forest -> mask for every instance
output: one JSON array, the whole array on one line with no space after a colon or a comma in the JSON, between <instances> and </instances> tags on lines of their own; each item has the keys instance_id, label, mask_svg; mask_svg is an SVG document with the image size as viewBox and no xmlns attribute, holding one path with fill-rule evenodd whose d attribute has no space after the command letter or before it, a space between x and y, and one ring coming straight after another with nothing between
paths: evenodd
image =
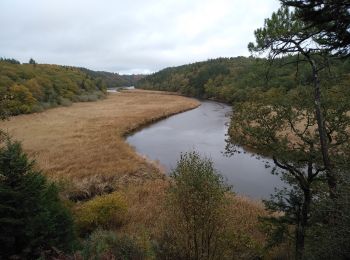
<instances>
[{"instance_id":1,"label":"forest","mask_svg":"<svg viewBox=\"0 0 350 260\"><path fill-rule=\"evenodd\" d=\"M276 59L272 61L265 58L247 57L219 58L176 67L167 68L143 78L137 82L136 87L144 89L156 90L173 91L189 96L212 99L229 103L244 100L256 91L266 91L272 89L276 89L288 91L299 86L305 86L309 84L310 80L310 70L307 64L301 62L297 64L297 56L290 55L290 56ZM321 76L323 85L333 86L337 84L350 84L350 63L349 59L342 60L336 59L330 59L330 65L328 69L322 72Z\"/></svg>"},{"instance_id":2,"label":"forest","mask_svg":"<svg viewBox=\"0 0 350 260\"><path fill-rule=\"evenodd\" d=\"M0 90L2 99L0 101L1 111L2 115L6 114L7 116L23 114L42 111L48 108L59 106L68 106L75 102L95 101L105 97L106 89L115 87L130 86L134 85L135 81L139 79L140 75L126 75L122 76L116 73L104 72L98 72L82 68L68 66L64 66L43 64L37 64L32 58L28 64L20 64L20 62L14 59L0 58Z\"/></svg>"},{"instance_id":3,"label":"forest","mask_svg":"<svg viewBox=\"0 0 350 260\"><path fill-rule=\"evenodd\" d=\"M84 68L79 68L80 70L93 77L97 77L103 78L107 88L112 88L130 86L134 86L138 80L139 80L145 76L141 74L121 75L117 73L102 71L95 71Z\"/></svg>"}]
</instances>

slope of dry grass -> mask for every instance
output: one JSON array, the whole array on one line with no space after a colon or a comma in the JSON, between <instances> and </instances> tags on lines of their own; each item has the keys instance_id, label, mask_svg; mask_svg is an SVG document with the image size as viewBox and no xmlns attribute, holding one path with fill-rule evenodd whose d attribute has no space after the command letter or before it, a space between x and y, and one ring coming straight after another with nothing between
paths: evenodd
<instances>
[{"instance_id":1,"label":"slope of dry grass","mask_svg":"<svg viewBox=\"0 0 350 260\"><path fill-rule=\"evenodd\" d=\"M107 99L98 102L78 103L74 104L70 107L61 107L34 114L17 116L0 123L0 127L16 139L21 141L26 152L37 161L39 168L43 170L45 174L56 180L66 180L70 195L78 199L87 198L95 194L111 191L117 186L127 183L143 182L143 180L162 176L156 166L137 155L132 147L125 143L123 136L147 124L176 113L194 108L200 103L193 99L168 94L135 90L109 95Z\"/></svg>"}]
</instances>

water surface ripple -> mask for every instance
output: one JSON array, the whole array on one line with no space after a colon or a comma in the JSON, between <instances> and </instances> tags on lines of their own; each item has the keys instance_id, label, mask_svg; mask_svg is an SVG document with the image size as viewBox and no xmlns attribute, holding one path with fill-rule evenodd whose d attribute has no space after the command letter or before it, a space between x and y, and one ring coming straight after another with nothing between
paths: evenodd
<instances>
[{"instance_id":1,"label":"water surface ripple","mask_svg":"<svg viewBox=\"0 0 350 260\"><path fill-rule=\"evenodd\" d=\"M130 145L134 146L137 152L153 160L157 160L165 168L168 173L175 167L181 152L195 150L212 159L217 170L226 177L229 184L233 185L233 190L238 193L251 197L255 199L268 198L270 194L274 192L274 187L281 187L282 183L278 177L271 174L271 168L266 168L264 160L257 158L250 153L241 149L241 153L236 154L230 157L225 156L224 153L226 144L225 140L227 131L231 107L221 103L209 101L202 101L201 106L192 110L172 116L143 129L128 137L127 141Z\"/></svg>"}]
</instances>

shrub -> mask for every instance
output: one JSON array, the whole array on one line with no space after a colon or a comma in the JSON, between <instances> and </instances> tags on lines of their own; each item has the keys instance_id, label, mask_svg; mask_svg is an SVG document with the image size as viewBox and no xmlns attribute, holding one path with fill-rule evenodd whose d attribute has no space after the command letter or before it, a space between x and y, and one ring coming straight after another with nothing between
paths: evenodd
<instances>
[{"instance_id":1,"label":"shrub","mask_svg":"<svg viewBox=\"0 0 350 260\"><path fill-rule=\"evenodd\" d=\"M72 242L74 240L73 223L70 213L63 205L59 199L57 187L53 184L49 184L44 176L38 171L34 170L34 162L28 160L26 154L23 153L21 146L18 142L13 142L9 139L5 138L0 149L0 253L0 259L6 259L12 257L32 259L39 256L41 251L53 247L65 250L71 248Z\"/></svg>"},{"instance_id":2,"label":"shrub","mask_svg":"<svg viewBox=\"0 0 350 260\"><path fill-rule=\"evenodd\" d=\"M97 230L92 233L85 243L82 251L82 255L84 259L114 259L118 260L139 259L145 259L146 256L142 249L135 240L130 237L126 235L119 235L112 231Z\"/></svg>"},{"instance_id":3,"label":"shrub","mask_svg":"<svg viewBox=\"0 0 350 260\"><path fill-rule=\"evenodd\" d=\"M65 106L70 106L72 105L72 101L70 99L66 98L60 97L59 102L60 105Z\"/></svg>"},{"instance_id":4,"label":"shrub","mask_svg":"<svg viewBox=\"0 0 350 260\"><path fill-rule=\"evenodd\" d=\"M89 99L88 95L82 94L84 95L81 95L77 97L78 101L83 102L88 102L89 100Z\"/></svg>"},{"instance_id":5,"label":"shrub","mask_svg":"<svg viewBox=\"0 0 350 260\"><path fill-rule=\"evenodd\" d=\"M36 113L45 111L44 110L44 109L42 105L38 104L37 104L33 106L31 110L31 112Z\"/></svg>"},{"instance_id":6,"label":"shrub","mask_svg":"<svg viewBox=\"0 0 350 260\"><path fill-rule=\"evenodd\" d=\"M11 115L16 115L24 113L28 113L32 112L32 108L37 102L37 100L33 97L31 92L30 92L26 86L20 85L14 84L16 85L11 86L9 90L9 95L11 98L9 99L8 108L10 111Z\"/></svg>"},{"instance_id":7,"label":"shrub","mask_svg":"<svg viewBox=\"0 0 350 260\"><path fill-rule=\"evenodd\" d=\"M176 259L216 259L224 252L216 250L216 248L222 248L222 241L224 241L225 226L224 211L227 200L225 195L229 188L224 182L223 177L216 172L210 159L200 157L198 153L194 152L190 152L181 155L176 167L171 174L172 182L168 194L168 201L169 219L165 226L162 242L159 247L160 251L159 257L164 257Z\"/></svg>"},{"instance_id":8,"label":"shrub","mask_svg":"<svg viewBox=\"0 0 350 260\"><path fill-rule=\"evenodd\" d=\"M105 93L101 91L95 91L94 94L99 98L97 99L102 99L106 97L106 93Z\"/></svg>"},{"instance_id":9,"label":"shrub","mask_svg":"<svg viewBox=\"0 0 350 260\"><path fill-rule=\"evenodd\" d=\"M41 103L41 105L45 111L46 108L47 109L54 107L57 107L57 103L54 103L45 102Z\"/></svg>"},{"instance_id":10,"label":"shrub","mask_svg":"<svg viewBox=\"0 0 350 260\"><path fill-rule=\"evenodd\" d=\"M126 215L127 211L127 206L125 200L119 193L115 192L110 194L99 196L91 200L84 203L77 208L76 214L76 218L77 226L81 234L85 234L90 232L99 227L106 229L116 228L120 227L125 220Z\"/></svg>"}]
</instances>

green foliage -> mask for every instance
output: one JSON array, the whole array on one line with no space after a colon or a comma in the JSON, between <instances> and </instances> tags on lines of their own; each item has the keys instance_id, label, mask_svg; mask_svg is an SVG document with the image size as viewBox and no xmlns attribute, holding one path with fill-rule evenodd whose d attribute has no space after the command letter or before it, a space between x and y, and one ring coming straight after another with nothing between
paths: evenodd
<instances>
[{"instance_id":1,"label":"green foliage","mask_svg":"<svg viewBox=\"0 0 350 260\"><path fill-rule=\"evenodd\" d=\"M138 244L134 239L126 235L119 235L112 231L95 230L90 236L85 243L81 253L84 259L106 259L127 260L142 259L146 259L146 255L142 248Z\"/></svg>"},{"instance_id":2,"label":"green foliage","mask_svg":"<svg viewBox=\"0 0 350 260\"><path fill-rule=\"evenodd\" d=\"M0 114L2 118L8 116L41 111L45 109L59 105L69 106L72 102L83 101L95 101L105 96L106 92L105 74L96 74L91 75L82 69L53 65L36 64L33 60L31 64L20 64L14 61L3 58L0 62Z\"/></svg>"},{"instance_id":3,"label":"green foliage","mask_svg":"<svg viewBox=\"0 0 350 260\"><path fill-rule=\"evenodd\" d=\"M327 187L321 182L314 186L314 196L312 206L309 213L309 217L305 241L305 259L348 259L350 255L350 202L349 177L348 172L338 173L342 175L342 179L337 199L337 204L335 205L333 200L328 196ZM273 247L282 243L295 240L295 236L291 227L297 223L303 201L301 189L294 185L293 189L284 189L273 195L273 200L266 201L267 208L275 212L285 212L279 218L273 217L263 219L266 229L269 234L269 246ZM330 215L336 212L336 217L330 219Z\"/></svg>"},{"instance_id":4,"label":"green foliage","mask_svg":"<svg viewBox=\"0 0 350 260\"><path fill-rule=\"evenodd\" d=\"M36 65L36 61L32 58L30 58L29 63L29 64Z\"/></svg>"},{"instance_id":5,"label":"green foliage","mask_svg":"<svg viewBox=\"0 0 350 260\"><path fill-rule=\"evenodd\" d=\"M7 62L13 64L20 64L20 62L18 60L14 59L4 58L0 57L0 62Z\"/></svg>"},{"instance_id":6,"label":"green foliage","mask_svg":"<svg viewBox=\"0 0 350 260\"><path fill-rule=\"evenodd\" d=\"M35 99L32 95L28 88L22 85L15 85L17 84L10 86L8 93L10 97L7 107L11 112L12 115L16 115L20 114L29 113L33 110L34 105L36 104L36 100Z\"/></svg>"},{"instance_id":7,"label":"green foliage","mask_svg":"<svg viewBox=\"0 0 350 260\"><path fill-rule=\"evenodd\" d=\"M250 51L262 53L267 51L271 62L277 57L289 58L291 54L296 56L295 64L303 62L310 67L305 70L309 83L280 95L270 95L262 94L263 98L255 96L249 103L240 103L234 110L233 127L230 132L233 142L243 143L256 149L258 153L266 153L272 156L275 164L283 173L283 178L291 187L276 194L266 205L271 210L277 212L283 211L284 215L274 219L277 224L276 231L287 230L282 224L295 226L295 259L304 259L305 240L309 235L310 217L313 212L314 200L321 197L318 193L324 191L317 186L327 183L329 190L329 195L336 206L337 186L340 178L337 172L341 166L336 163L345 159L349 150L349 137L348 129L350 124L348 90L341 91L346 98L343 106L338 103L343 100L337 93L337 85L343 85L342 81L334 81L335 75L329 75L329 82L325 83L324 79L319 77L321 71L325 68L330 68L329 63L332 49L326 48L323 29L307 22L305 19L300 19L300 9L290 11L287 6L282 6L278 11L273 13L271 18L265 19L264 27L260 28L255 31L256 44L250 43L248 47ZM313 6L317 6L316 1L287 1L281 2L293 2L302 5L306 2ZM329 213L328 221L335 220L337 212ZM281 238L280 232L274 232L276 238ZM316 10L321 10L325 6L321 4ZM329 1L326 6L331 5Z\"/></svg>"},{"instance_id":8,"label":"green foliage","mask_svg":"<svg viewBox=\"0 0 350 260\"><path fill-rule=\"evenodd\" d=\"M81 234L85 234L90 232L97 228L102 228L107 229L116 228L120 227L125 220L126 216L127 209L127 205L125 200L120 194L115 192L110 194L99 196L93 199L86 202L79 206L76 212L76 218L77 226Z\"/></svg>"},{"instance_id":9,"label":"green foliage","mask_svg":"<svg viewBox=\"0 0 350 260\"><path fill-rule=\"evenodd\" d=\"M5 259L14 255L24 258L29 258L38 257L41 251L49 248L54 247L64 250L70 249L74 238L73 227L73 222L70 214L59 199L57 187L53 184L49 184L44 176L39 172L34 169L34 162L28 160L27 156L23 152L19 143L5 138L0 149L0 221L0 257Z\"/></svg>"},{"instance_id":10,"label":"green foliage","mask_svg":"<svg viewBox=\"0 0 350 260\"><path fill-rule=\"evenodd\" d=\"M314 27L318 29L318 34L314 36L316 42L323 45L325 49L327 49L341 55L350 56L350 15L349 11L350 5L349 1L329 0L280 0L285 5L294 7L296 11L296 16L305 23L307 27Z\"/></svg>"},{"instance_id":11,"label":"green foliage","mask_svg":"<svg viewBox=\"0 0 350 260\"><path fill-rule=\"evenodd\" d=\"M225 254L225 230L226 224L224 216L224 209L227 202L225 195L229 188L224 182L223 177L217 173L211 160L205 158L201 158L196 152L182 154L177 166L171 174L172 180L171 186L168 193L168 209L170 218L168 220L160 246L159 253L159 258L166 257L169 259L217 259Z\"/></svg>"},{"instance_id":12,"label":"green foliage","mask_svg":"<svg viewBox=\"0 0 350 260\"><path fill-rule=\"evenodd\" d=\"M265 59L255 58L251 57L221 58L165 69L139 80L135 87L145 89L156 90L173 91L181 93L185 95L206 98L211 98L231 103L244 100L256 91L266 91L273 88L287 90L293 89L300 85L305 86L309 86L312 81L309 75L310 70L307 64L303 63L297 63L298 56L286 56L288 57L278 58L272 63ZM323 71L320 75L323 86L330 86L338 84L349 84L350 78L343 76L349 74L350 68L350 64L349 60L330 60L330 71Z\"/></svg>"},{"instance_id":13,"label":"green foliage","mask_svg":"<svg viewBox=\"0 0 350 260\"><path fill-rule=\"evenodd\" d=\"M310 226L309 237L306 243L306 259L350 259L350 180L349 169L347 165L347 169L338 173L342 176L337 199L337 205L328 197L326 192L321 193L319 197L315 202L313 215L310 221L314 224ZM329 221L329 215L334 212L336 212L336 217Z\"/></svg>"},{"instance_id":14,"label":"green foliage","mask_svg":"<svg viewBox=\"0 0 350 260\"><path fill-rule=\"evenodd\" d=\"M329 214L322 217L317 213L325 210L319 205L332 205L327 193L321 148L319 144L319 136L312 98L312 89L299 87L289 91L274 89L254 93L247 101L236 103L233 108L233 113L229 131L231 147L231 152L235 152L235 145L251 147L258 154L271 156L278 167L273 169L273 173L281 174L283 179L288 184L288 189L284 189L275 194L271 200L265 202L266 207L273 212L283 212L283 215L274 216L264 220L269 222L271 239L270 246L290 240L297 243L305 240L305 245L310 247L312 241L324 239L328 236L317 228L327 222L331 211L327 210ZM325 127L329 141L329 152L338 168L345 169L350 147L348 127L350 123L350 117L348 113L350 109L350 93L341 86L335 86L322 89L323 112L325 120ZM344 238L338 241L347 241L346 234L342 233ZM320 203L321 198L328 203ZM347 203L340 202L341 206ZM296 228L292 232L291 227ZM344 215L349 213L343 211ZM318 231L314 233L313 228Z\"/></svg>"},{"instance_id":15,"label":"green foliage","mask_svg":"<svg viewBox=\"0 0 350 260\"><path fill-rule=\"evenodd\" d=\"M112 88L121 87L132 86L136 85L137 81L144 77L145 76L137 74L127 75L121 75L117 73L114 73L102 71L94 71L84 68L80 68L80 70L81 70L90 76L96 78L101 78L107 88Z\"/></svg>"},{"instance_id":16,"label":"green foliage","mask_svg":"<svg viewBox=\"0 0 350 260\"><path fill-rule=\"evenodd\" d=\"M286 7L281 7L278 11L273 13L270 18L265 19L264 27L258 29L254 32L256 39L256 44L250 43L249 42L248 47L249 51L254 52L262 52L266 50L266 49L270 49L273 56L282 54L286 54L300 51L300 49L296 48L295 45L299 45L303 48L307 46L308 42L302 43L301 39L308 39L311 32L310 32L313 28L306 29L303 22L296 17L294 12L292 12Z\"/></svg>"}]
</instances>

